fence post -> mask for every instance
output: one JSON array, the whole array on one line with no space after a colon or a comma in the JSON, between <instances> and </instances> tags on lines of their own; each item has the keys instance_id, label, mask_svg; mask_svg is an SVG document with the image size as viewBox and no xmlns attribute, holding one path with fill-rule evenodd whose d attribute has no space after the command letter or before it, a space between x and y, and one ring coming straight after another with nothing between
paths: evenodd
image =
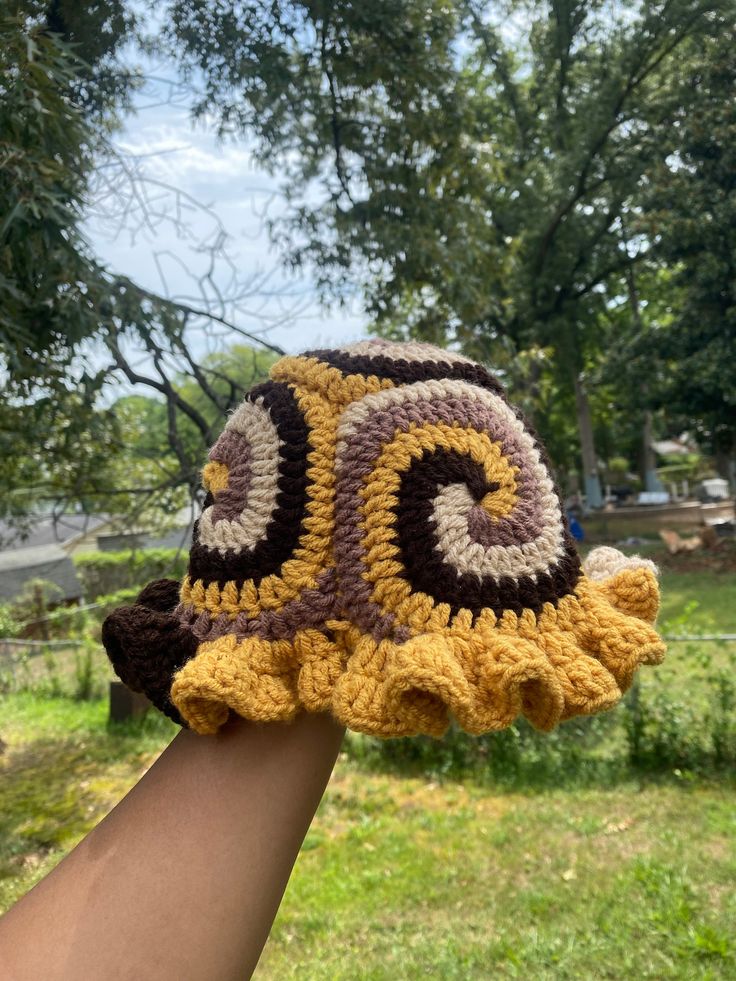
<instances>
[{"instance_id":1,"label":"fence post","mask_svg":"<svg viewBox=\"0 0 736 981\"><path fill-rule=\"evenodd\" d=\"M121 681L111 681L109 692L109 722L121 722L129 719L142 717L152 705L144 694L132 692Z\"/></svg>"}]
</instances>

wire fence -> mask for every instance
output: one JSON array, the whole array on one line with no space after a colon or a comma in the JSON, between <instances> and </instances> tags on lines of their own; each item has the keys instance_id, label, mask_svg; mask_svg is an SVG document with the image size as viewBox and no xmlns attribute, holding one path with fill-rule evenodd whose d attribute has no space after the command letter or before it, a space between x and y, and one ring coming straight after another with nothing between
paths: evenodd
<instances>
[{"instance_id":1,"label":"wire fence","mask_svg":"<svg viewBox=\"0 0 736 981\"><path fill-rule=\"evenodd\" d=\"M0 656L9 659L26 656L32 657L41 654L46 650L53 649L65 649L78 648L84 646L85 642L78 639L64 639L42 640L32 639L4 638L0 641ZM736 642L736 633L715 634L662 635L662 639L668 643L693 642Z\"/></svg>"}]
</instances>

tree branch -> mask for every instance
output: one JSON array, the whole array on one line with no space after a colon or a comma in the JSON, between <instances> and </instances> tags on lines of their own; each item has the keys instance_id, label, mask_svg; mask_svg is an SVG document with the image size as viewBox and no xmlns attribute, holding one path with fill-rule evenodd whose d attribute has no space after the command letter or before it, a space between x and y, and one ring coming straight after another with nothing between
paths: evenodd
<instances>
[{"instance_id":1,"label":"tree branch","mask_svg":"<svg viewBox=\"0 0 736 981\"><path fill-rule=\"evenodd\" d=\"M339 103L336 84L329 62L327 48L327 36L329 24L329 18L327 13L323 21L320 42L320 58L322 69L327 79L331 105L330 120L334 153L336 175L343 192L354 207L355 205L349 186L349 180L345 171L343 156L343 149L341 135L341 126L339 118Z\"/></svg>"},{"instance_id":2,"label":"tree branch","mask_svg":"<svg viewBox=\"0 0 736 981\"><path fill-rule=\"evenodd\" d=\"M631 95L659 66L662 62L688 35L692 26L709 7L708 3L700 6L668 43L663 45L660 51L650 60L633 58L634 64L617 96L611 106L609 122L598 134L589 146L584 163L580 169L572 193L566 201L559 206L541 240L533 271L535 276L539 276L546 260L547 255L559 226L582 197L590 191L587 181L593 163L607 142L610 136L623 120L619 118L624 105ZM650 49L667 26L663 12L660 16L661 30L653 39L650 45ZM598 182L598 186L604 183L608 178L603 178ZM646 52L646 43L642 42L642 47Z\"/></svg>"},{"instance_id":3,"label":"tree branch","mask_svg":"<svg viewBox=\"0 0 736 981\"><path fill-rule=\"evenodd\" d=\"M521 106L518 89L511 76L507 56L501 45L495 32L489 25L485 24L475 5L471 2L466 2L464 6L470 16L476 35L480 41L488 59L495 68L502 85L508 96L517 130L517 137L522 163L526 156L528 143L527 134L528 130L526 118Z\"/></svg>"},{"instance_id":4,"label":"tree branch","mask_svg":"<svg viewBox=\"0 0 736 981\"><path fill-rule=\"evenodd\" d=\"M161 382L151 377L140 374L133 369L123 356L117 341L117 330L109 325L105 342L113 357L115 364L132 384L144 385L157 391L165 396L167 403L172 402L191 420L206 440L209 435L210 427L202 415L180 396L173 387L163 371L159 371Z\"/></svg>"},{"instance_id":5,"label":"tree branch","mask_svg":"<svg viewBox=\"0 0 736 981\"><path fill-rule=\"evenodd\" d=\"M116 282L136 292L141 296L151 300L156 303L175 309L186 316L201 317L223 325L246 339L263 347L280 356L285 355L285 351L279 346L271 343L245 330L226 318L207 310L195 307L177 300L164 297L139 285L124 277L118 277Z\"/></svg>"}]
</instances>

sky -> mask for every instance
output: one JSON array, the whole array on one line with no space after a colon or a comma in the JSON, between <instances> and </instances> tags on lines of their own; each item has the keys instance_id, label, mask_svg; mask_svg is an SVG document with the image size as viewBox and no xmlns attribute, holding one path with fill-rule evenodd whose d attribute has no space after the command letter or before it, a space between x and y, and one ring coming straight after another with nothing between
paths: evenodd
<instances>
[{"instance_id":1,"label":"sky","mask_svg":"<svg viewBox=\"0 0 736 981\"><path fill-rule=\"evenodd\" d=\"M298 278L285 271L264 227L264 215L273 216L282 208L277 179L258 168L244 143L219 144L211 129L191 125L185 100L168 99L171 88L164 82L151 82L136 97L136 110L113 140L121 156L97 170L85 231L98 256L113 272L124 274L146 288L182 299L198 308L214 298L214 287L226 294L233 291L233 273L242 282L248 281L250 295L237 312L227 304L220 312L246 330L257 333L269 324L267 339L290 353L312 347L340 345L366 337L366 318L357 299L348 309L321 309L313 283L307 274ZM196 279L208 270L209 256L202 252L200 243L223 239L233 266L220 259L213 272L213 287ZM147 199L148 224L141 221L143 212L138 202L143 194ZM165 66L150 66L150 74L170 77ZM204 338L195 339L194 349L206 353Z\"/></svg>"}]
</instances>

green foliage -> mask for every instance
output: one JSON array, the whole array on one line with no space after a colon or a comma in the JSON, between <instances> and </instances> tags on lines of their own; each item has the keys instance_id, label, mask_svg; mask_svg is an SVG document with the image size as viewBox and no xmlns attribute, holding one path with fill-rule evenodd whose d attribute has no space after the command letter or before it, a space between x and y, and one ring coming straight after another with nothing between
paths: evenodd
<instances>
[{"instance_id":1,"label":"green foliage","mask_svg":"<svg viewBox=\"0 0 736 981\"><path fill-rule=\"evenodd\" d=\"M13 15L45 34L54 35L74 54L77 64L77 75L72 86L74 100L88 115L101 117L100 122L109 129L118 123L112 107L118 105L123 109L128 109L131 90L135 87L135 75L120 61L121 49L135 31L135 16L126 0L90 0L84 3L77 0L5 0L5 15Z\"/></svg>"},{"instance_id":2,"label":"green foliage","mask_svg":"<svg viewBox=\"0 0 736 981\"><path fill-rule=\"evenodd\" d=\"M247 4L237 12L213 3L173 0L168 32L172 54L189 72L202 71L204 88L198 112L215 112L221 129L254 135L261 160L280 167L285 153L298 149L286 173L291 196L318 182L323 196L313 204L296 203L290 214L294 261L311 258L326 283L339 287L353 262L375 313L414 327L430 339L456 337L487 352L487 342L501 333L558 347L566 329L576 339L599 305L593 290L629 264L618 220L648 170L672 144L668 102L659 91L678 66L678 52L689 37L714 34L728 15L720 3L642 3L635 12L589 4L510 3L504 14L533 15L533 30L518 32L489 4L428 5L392 0L364 9L342 3L329 8ZM565 342L565 352L573 362L581 353Z\"/></svg>"},{"instance_id":3,"label":"green foliage","mask_svg":"<svg viewBox=\"0 0 736 981\"><path fill-rule=\"evenodd\" d=\"M94 478L78 489L78 495L85 511L92 513L104 512L120 516L117 522L122 530L155 528L161 534L168 529L180 511L190 503L190 488L193 482L192 472L196 472L195 458L204 456L200 438L192 447L183 468L168 438L167 407L162 400L137 394L122 396L109 409L115 421L115 432L108 435Z\"/></svg>"},{"instance_id":4,"label":"green foliage","mask_svg":"<svg viewBox=\"0 0 736 981\"><path fill-rule=\"evenodd\" d=\"M485 784L371 773L341 756L300 854L257 972L265 979L332 981L410 979L426 976L466 981L496 976L562 981L599 977L714 981L733 977L733 881L736 874L732 781L638 779L603 788L549 788L539 792L507 793ZM122 726L108 726L106 701L79 702L18 695L3 700L3 734L9 746L2 758L3 807L0 811L0 908L7 908L52 867L127 792L175 733L176 727L157 712Z\"/></svg>"},{"instance_id":5,"label":"green foliage","mask_svg":"<svg viewBox=\"0 0 736 981\"><path fill-rule=\"evenodd\" d=\"M0 639L7 638L14 638L17 634L20 626L14 614L14 609L12 605L4 602L0 604Z\"/></svg>"},{"instance_id":6,"label":"green foliage","mask_svg":"<svg viewBox=\"0 0 736 981\"><path fill-rule=\"evenodd\" d=\"M435 779L461 779L470 777L481 782L516 787L540 787L566 784L585 785L620 778L625 768L614 748L610 751L605 747L616 727L616 721L608 715L567 724L550 734L538 733L523 720L504 730L479 736L470 736L453 723L442 740L424 736L381 740L349 735L346 743L348 755L361 761L363 765L380 772L426 774Z\"/></svg>"},{"instance_id":7,"label":"green foliage","mask_svg":"<svg viewBox=\"0 0 736 981\"><path fill-rule=\"evenodd\" d=\"M625 718L629 760L635 767L651 770L663 770L683 769L701 770L714 760L715 753L709 754L704 742L699 708L686 698L656 689L645 699L640 696L629 701L629 710Z\"/></svg>"},{"instance_id":8,"label":"green foliage","mask_svg":"<svg viewBox=\"0 0 736 981\"><path fill-rule=\"evenodd\" d=\"M29 690L34 690L38 693L44 693L53 698L60 698L64 695L57 656L54 652L52 648L45 648L42 652L43 661L45 670L43 678L38 686L29 686Z\"/></svg>"},{"instance_id":9,"label":"green foliage","mask_svg":"<svg viewBox=\"0 0 736 981\"><path fill-rule=\"evenodd\" d=\"M641 410L655 409L657 429L693 428L707 450L732 455L731 302L732 205L733 5L722 0L603 5L589 3L384 0L366 5L222 4L209 0L169 0L147 39L149 47L167 51L198 91L194 117L214 119L223 136L246 136L263 165L282 175L288 205L271 230L293 265L309 264L326 298L343 298L359 287L382 332L452 344L495 365L540 431L562 479L579 467L575 413L589 430L572 388L579 378L591 404L597 457L639 460ZM244 347L221 359L193 357L184 337L193 312L101 267L80 234L88 176L109 150L107 137L128 107L132 76L120 63L124 43L137 37L133 6L123 1L15 0L0 28L0 215L0 363L10 375L8 398L0 411L0 514L22 528L39 497L158 521L182 505L223 416L271 360ZM155 392L158 401L126 397L114 408L99 409L105 384L122 379ZM147 376L126 360L126 350L147 350L155 369ZM111 365L96 372L80 355L95 347Z\"/></svg>"},{"instance_id":10,"label":"green foliage","mask_svg":"<svg viewBox=\"0 0 736 981\"><path fill-rule=\"evenodd\" d=\"M22 531L31 526L34 514L49 501L94 512L122 512L131 520L160 520L189 500L207 449L226 412L232 409L252 381L266 372L271 359L241 345L224 354L194 358L185 337L193 311L111 273L98 262L80 230L87 204L89 175L113 153L108 137L128 108L133 76L120 62L122 46L135 29L131 5L120 0L89 3L13 1L0 20L0 364L6 391L0 413L0 476L5 490L0 506L0 516ZM108 385L123 378L154 392L160 401L135 399L110 407ZM150 378L125 359L127 350L148 351L155 370Z\"/></svg>"},{"instance_id":11,"label":"green foliage","mask_svg":"<svg viewBox=\"0 0 736 981\"><path fill-rule=\"evenodd\" d=\"M733 678L733 672L719 672L716 677L709 710L708 723L712 744L714 761L720 766L736 765L736 689Z\"/></svg>"},{"instance_id":12,"label":"green foliage","mask_svg":"<svg viewBox=\"0 0 736 981\"><path fill-rule=\"evenodd\" d=\"M100 595L96 596L94 602L99 605L96 614L96 619L100 621L110 612L117 607L123 605L128 605L134 602L141 590L141 586L135 585L136 586L124 587L108 594Z\"/></svg>"},{"instance_id":13,"label":"green foliage","mask_svg":"<svg viewBox=\"0 0 736 981\"><path fill-rule=\"evenodd\" d=\"M735 23L733 5L720 0L645 2L638 5L540 2L424 4L394 0L368 6L226 5L197 0L172 0L165 33L171 56L203 84L195 115L213 115L222 133L247 135L263 164L282 174L289 207L273 229L293 265L309 264L325 296L342 299L360 285L368 310L386 335L454 344L508 374L512 390L521 373L508 356L544 351L553 368L545 380L562 425L548 423L548 399L537 384L530 415L553 441L552 457L562 470L577 469L572 381L578 376L593 405L595 444L602 459L621 453L638 462L641 444L639 409L668 408L671 385L653 376L651 356L630 371L631 349L607 371L608 352L658 316L657 328L674 321L672 291L651 299L661 262L682 239L668 219L681 207L703 259L724 249L710 247L686 195L663 204L658 227L642 217L651 187L688 176L676 163L693 155L687 125L697 128L707 96L697 94L692 77L706 82L714 105L734 105L731 77L713 64L712 49L717 42L726 60ZM712 320L713 357L701 351L686 403L703 428L723 389L704 396L706 373L721 361L729 336L720 317ZM707 154L733 142L724 126L708 128ZM666 336L651 336L666 361L674 357ZM695 276L712 278L704 261ZM580 405L580 429L589 430ZM585 472L596 465L594 450Z\"/></svg>"},{"instance_id":14,"label":"green foliage","mask_svg":"<svg viewBox=\"0 0 736 981\"><path fill-rule=\"evenodd\" d=\"M0 265L0 348L15 376L23 378L32 370L31 353L44 350L49 374L67 366L71 347L91 331L91 311L84 296L84 280L88 273L88 260L78 227L81 216L81 204L95 139L82 113L70 99L75 76L68 52L38 26L23 30L21 21L4 17L0 22L0 127L4 139L0 148Z\"/></svg>"},{"instance_id":15,"label":"green foliage","mask_svg":"<svg viewBox=\"0 0 736 981\"><path fill-rule=\"evenodd\" d=\"M736 342L736 292L733 272L736 259L736 57L729 32L689 47L673 97L672 117L679 135L676 156L660 162L645 200L648 234L659 236L661 253L671 267L682 302L664 332L643 340L643 352L655 355L668 382L666 393L671 415L689 430L695 420L699 440L712 452L722 452L736 460L736 367L732 353ZM690 89L693 101L682 106L682 89Z\"/></svg>"},{"instance_id":16,"label":"green foliage","mask_svg":"<svg viewBox=\"0 0 736 981\"><path fill-rule=\"evenodd\" d=\"M692 453L687 455L665 456L662 463L658 468L658 473L662 482L687 480L691 487L698 481L707 477L715 476L713 465L710 459L699 453Z\"/></svg>"},{"instance_id":17,"label":"green foliage","mask_svg":"<svg viewBox=\"0 0 736 981\"><path fill-rule=\"evenodd\" d=\"M441 740L425 737L382 740L349 733L345 746L349 755L376 772L429 774L436 779L472 779L496 786L500 784L514 788L599 785L614 783L640 773L709 775L732 772L736 762L736 646L728 643L707 643L696 640L684 646L673 644L664 665L650 672L641 671L620 706L610 713L568 721L551 733L539 733L523 719L501 732L470 737L454 723ZM729 576L701 575L684 575L682 588L675 590L680 574L667 577L664 593L669 599L659 627L664 634L697 636L729 627Z\"/></svg>"},{"instance_id":18,"label":"green foliage","mask_svg":"<svg viewBox=\"0 0 736 981\"><path fill-rule=\"evenodd\" d=\"M63 698L84 701L99 698L106 694L108 682L113 678L112 668L99 640L99 623L90 619L84 631L74 637L66 637L69 641L68 646L58 642L46 645L29 647L14 646L0 662L0 696L4 695L28 693L38 697Z\"/></svg>"},{"instance_id":19,"label":"green foliage","mask_svg":"<svg viewBox=\"0 0 736 981\"><path fill-rule=\"evenodd\" d=\"M223 426L223 415L236 406L251 387L267 379L270 368L277 357L272 351L258 350L249 345L234 343L224 350L210 353L200 359L198 370L206 376L206 386L197 378L185 372L175 376L174 384L178 393L185 402L206 421L208 429L205 438L212 441ZM194 444L195 451L201 453L202 435L195 432L190 420L188 427L183 419L182 439ZM198 457L196 466L201 468L202 462Z\"/></svg>"},{"instance_id":20,"label":"green foliage","mask_svg":"<svg viewBox=\"0 0 736 981\"><path fill-rule=\"evenodd\" d=\"M109 412L93 410L105 376L73 360L79 345L100 331L102 299L110 290L80 231L88 176L101 146L101 133L79 104L81 63L67 46L47 32L40 4L17 4L18 18L0 18L0 216L0 361L6 381L6 396L0 408L0 474L5 489L0 514L23 528L40 498L55 498L61 489L79 495L99 468L115 421ZM93 101L97 90L88 77L85 93Z\"/></svg>"},{"instance_id":21,"label":"green foliage","mask_svg":"<svg viewBox=\"0 0 736 981\"><path fill-rule=\"evenodd\" d=\"M86 513L118 514L119 527L168 530L177 514L200 492L200 474L208 449L222 428L224 415L237 405L249 388L266 378L275 355L236 343L226 350L205 355L197 368L205 382L179 372L171 378L172 397L182 404L169 407L165 399L137 394L125 395L103 409L95 403L102 389L89 389L85 396L76 391L58 390L0 410L6 429L0 428L0 445L6 449L0 465L9 491L0 503L0 513L12 522L17 533L32 525L40 500L66 501L68 507L76 505Z\"/></svg>"},{"instance_id":22,"label":"green foliage","mask_svg":"<svg viewBox=\"0 0 736 981\"><path fill-rule=\"evenodd\" d=\"M13 616L18 623L31 625L43 622L49 614L51 606L56 605L63 596L63 591L56 583L39 578L33 578L24 583L22 591L14 600L12 606Z\"/></svg>"},{"instance_id":23,"label":"green foliage","mask_svg":"<svg viewBox=\"0 0 736 981\"><path fill-rule=\"evenodd\" d=\"M732 680L733 666L729 672L715 670L703 686L702 698L693 701L684 688L672 691L648 684L643 691L637 685L626 698L623 707L611 714L567 723L550 734L537 733L523 720L500 732L476 737L468 735L453 724L441 741L429 737L377 740L349 735L346 746L348 754L376 772L427 774L434 778L471 779L514 788L599 785L616 782L636 772L713 774L718 771L731 772L736 764L736 701Z\"/></svg>"},{"instance_id":24,"label":"green foliage","mask_svg":"<svg viewBox=\"0 0 736 981\"><path fill-rule=\"evenodd\" d=\"M83 584L85 600L91 602L101 598L108 602L114 598L107 595L125 589L125 597L129 596L128 590L135 588L137 592L150 581L163 578L182 579L185 572L188 558L186 552L176 549L146 549L134 551L80 553L73 557L78 574Z\"/></svg>"},{"instance_id":25,"label":"green foliage","mask_svg":"<svg viewBox=\"0 0 736 981\"><path fill-rule=\"evenodd\" d=\"M96 644L88 641L81 649L75 652L74 677L75 682L74 689L74 697L81 701L88 701L97 695L95 680L94 657Z\"/></svg>"}]
</instances>

